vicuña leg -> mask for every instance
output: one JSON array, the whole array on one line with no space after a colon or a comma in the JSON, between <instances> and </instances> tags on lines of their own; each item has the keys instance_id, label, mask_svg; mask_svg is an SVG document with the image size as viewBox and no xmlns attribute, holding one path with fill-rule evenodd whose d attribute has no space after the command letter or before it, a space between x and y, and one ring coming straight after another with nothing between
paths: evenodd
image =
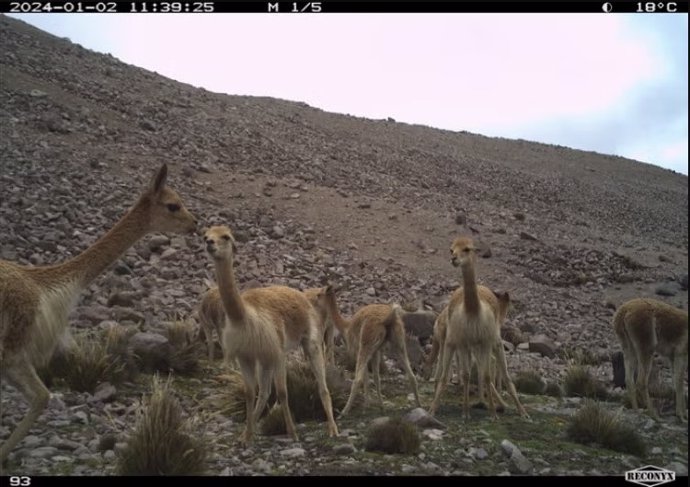
<instances>
[{"instance_id":1,"label":"vicu\u00f1a leg","mask_svg":"<svg viewBox=\"0 0 690 487\"><path fill-rule=\"evenodd\" d=\"M470 419L470 401L469 390L471 377L472 359L472 355L469 349L466 349L461 352L460 359L461 363L460 370L462 376L463 398L463 411L465 419Z\"/></svg>"},{"instance_id":2,"label":"vicu\u00f1a leg","mask_svg":"<svg viewBox=\"0 0 690 487\"><path fill-rule=\"evenodd\" d=\"M439 405L441 397L447 385L447 380L451 362L455 351L446 342L441 352L441 361L439 364L441 371L440 377L436 383L434 398L429 409L429 414L434 415Z\"/></svg>"},{"instance_id":3,"label":"vicu\u00f1a leg","mask_svg":"<svg viewBox=\"0 0 690 487\"><path fill-rule=\"evenodd\" d=\"M400 333L394 333L391 345L393 353L397 356L398 361L402 366L408 378L408 380L413 391L417 407L422 407L419 399L418 384L414 373L412 370L407 353L405 340L404 331L400 330Z\"/></svg>"},{"instance_id":4,"label":"vicu\u00f1a leg","mask_svg":"<svg viewBox=\"0 0 690 487\"><path fill-rule=\"evenodd\" d=\"M213 338L213 332L207 329L204 329L205 339L206 337L207 348L209 361L212 362L214 359L214 350L215 346Z\"/></svg>"},{"instance_id":5,"label":"vicu\u00f1a leg","mask_svg":"<svg viewBox=\"0 0 690 487\"><path fill-rule=\"evenodd\" d=\"M324 359L321 344L310 338L306 344L305 353L309 361L316 380L322 405L327 418L329 436L338 436L338 431L334 417L331 396L326 383L326 375Z\"/></svg>"},{"instance_id":6,"label":"vicu\u00f1a leg","mask_svg":"<svg viewBox=\"0 0 690 487\"><path fill-rule=\"evenodd\" d=\"M502 344L495 350L496 356L496 360L497 374L499 378L503 378L508 388L509 393L521 417L530 417L519 400L516 389L507 369L507 361ZM505 408L505 402L501 401Z\"/></svg>"},{"instance_id":7,"label":"vicu\u00f1a leg","mask_svg":"<svg viewBox=\"0 0 690 487\"><path fill-rule=\"evenodd\" d=\"M271 391L271 385L274 374L274 367L268 364L264 364L258 372L259 381L258 382L258 397L254 411L254 416L257 421L260 419L265 408Z\"/></svg>"},{"instance_id":8,"label":"vicu\u00f1a leg","mask_svg":"<svg viewBox=\"0 0 690 487\"><path fill-rule=\"evenodd\" d=\"M375 350L381 345L377 340L369 346L360 346L358 352L356 364L355 377L352 384L350 395L345 407L339 416L341 418L348 414L352 407L357 394L360 388L363 388L365 400L367 399L368 391L368 384L367 369L368 365L371 360Z\"/></svg>"},{"instance_id":9,"label":"vicu\u00f1a leg","mask_svg":"<svg viewBox=\"0 0 690 487\"><path fill-rule=\"evenodd\" d=\"M383 412L383 400L381 392L381 388L380 369L382 353L379 349L378 351L374 353L372 360L372 369L374 377L378 401L381 409Z\"/></svg>"},{"instance_id":10,"label":"vicu\u00f1a leg","mask_svg":"<svg viewBox=\"0 0 690 487\"><path fill-rule=\"evenodd\" d=\"M638 346L635 346L638 365L638 374L636 387L640 394L650 416L654 418L658 419L658 415L652 403L649 393L649 378L651 374L652 362L653 355L643 350Z\"/></svg>"},{"instance_id":11,"label":"vicu\u00f1a leg","mask_svg":"<svg viewBox=\"0 0 690 487\"><path fill-rule=\"evenodd\" d=\"M676 416L682 421L687 420L687 409L685 403L685 396L683 388L683 380L685 372L688 370L688 355L675 351L672 358L673 378L675 392Z\"/></svg>"},{"instance_id":12,"label":"vicu\u00f1a leg","mask_svg":"<svg viewBox=\"0 0 690 487\"><path fill-rule=\"evenodd\" d=\"M626 342L623 347L626 389L630 399L633 411L638 409L638 400L635 379L635 374L638 369L636 350L630 344Z\"/></svg>"},{"instance_id":13,"label":"vicu\u00f1a leg","mask_svg":"<svg viewBox=\"0 0 690 487\"><path fill-rule=\"evenodd\" d=\"M335 346L334 333L332 325L331 327L327 328L325 334L325 339L326 349L324 355L327 363L331 365L335 365L335 352L334 350Z\"/></svg>"},{"instance_id":14,"label":"vicu\u00f1a leg","mask_svg":"<svg viewBox=\"0 0 690 487\"><path fill-rule=\"evenodd\" d=\"M256 366L254 361L245 359L239 359L239 364L245 385L246 419L246 424L245 429L240 438L240 442L246 446L250 444L253 438L255 426L255 418L254 414L255 400L257 392L256 373Z\"/></svg>"},{"instance_id":15,"label":"vicu\u00f1a leg","mask_svg":"<svg viewBox=\"0 0 690 487\"><path fill-rule=\"evenodd\" d=\"M50 393L38 376L33 366L27 360L22 360L21 364L18 364L6 370L6 376L9 382L21 392L30 405L29 410L10 436L3 444L0 448L0 465L6 460L10 452L27 434L31 427L47 406L50 398Z\"/></svg>"},{"instance_id":16,"label":"vicu\u00f1a leg","mask_svg":"<svg viewBox=\"0 0 690 487\"><path fill-rule=\"evenodd\" d=\"M287 434L296 441L298 437L288 401L286 359L283 355L282 360L278 360L276 367L274 378L277 398L278 402L282 408L286 427Z\"/></svg>"},{"instance_id":17,"label":"vicu\u00f1a leg","mask_svg":"<svg viewBox=\"0 0 690 487\"><path fill-rule=\"evenodd\" d=\"M496 410L494 400L494 396L491 392L491 373L490 369L491 351L483 348L477 348L475 351L475 357L477 364L478 382L478 395L481 401L483 400L485 391L487 391L487 405L490 419L497 419Z\"/></svg>"}]
</instances>

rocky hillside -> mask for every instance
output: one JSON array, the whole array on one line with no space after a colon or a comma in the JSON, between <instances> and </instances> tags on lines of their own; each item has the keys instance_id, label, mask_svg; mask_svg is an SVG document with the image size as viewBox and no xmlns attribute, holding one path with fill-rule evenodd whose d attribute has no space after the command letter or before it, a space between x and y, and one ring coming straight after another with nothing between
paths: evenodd
<instances>
[{"instance_id":1,"label":"rocky hillside","mask_svg":"<svg viewBox=\"0 0 690 487\"><path fill-rule=\"evenodd\" d=\"M448 261L449 242L459 234L472 234L485 249L478 270L479 280L495 289L509 290L515 304L507 325L521 335L509 357L511 370L531 369L558 380L569 365L563 350L586 349L603 358L619 348L609 324L614 308L633 296L652 296L687 310L688 177L628 159L519 140L499 139L414 125L328 113L304 104L267 98L223 95L180 83L37 30L25 23L1 16L0 29L0 258L37 266L62 261L86 249L126 211L163 161L170 166L169 182L203 224L227 223L238 239L237 273L242 286L282 283L302 289L330 282L341 285L340 304L345 315L370 302L401 302L425 298L441 304L458 285L459 273ZM154 235L138 243L83 294L71 318L76 328L104 327L112 321L155 332L167 321L191 316L213 273L198 236ZM472 471L472 461L452 468L429 457L414 464L434 463L439 471L413 470L404 473L501 473L504 467ZM212 472L249 473L257 458L244 452L236 460L248 468L221 464L222 450ZM36 426L37 446L45 446L55 433L42 418ZM15 391L3 386L3 416L9 404L24 404ZM529 341L546 342L550 350L543 354L529 351ZM51 471L49 460L27 464L35 473ZM382 464L358 473L401 473ZM596 373L610 383L611 370L604 359ZM630 466L611 461L607 473L620 473ZM87 461L69 472L90 473ZM675 447L687 451L687 431ZM668 463L677 458L671 453L662 459Z\"/></svg>"}]
</instances>

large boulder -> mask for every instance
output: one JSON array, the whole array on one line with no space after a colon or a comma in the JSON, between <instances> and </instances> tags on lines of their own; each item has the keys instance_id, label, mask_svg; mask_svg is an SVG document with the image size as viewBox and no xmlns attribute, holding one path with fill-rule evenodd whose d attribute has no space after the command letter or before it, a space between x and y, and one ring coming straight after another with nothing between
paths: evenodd
<instances>
[{"instance_id":1,"label":"large boulder","mask_svg":"<svg viewBox=\"0 0 690 487\"><path fill-rule=\"evenodd\" d=\"M159 334L155 333L138 332L131 337L129 341L129 350L134 356L137 363L142 369L150 371L168 371L170 364L170 359L173 349L167 338Z\"/></svg>"}]
</instances>

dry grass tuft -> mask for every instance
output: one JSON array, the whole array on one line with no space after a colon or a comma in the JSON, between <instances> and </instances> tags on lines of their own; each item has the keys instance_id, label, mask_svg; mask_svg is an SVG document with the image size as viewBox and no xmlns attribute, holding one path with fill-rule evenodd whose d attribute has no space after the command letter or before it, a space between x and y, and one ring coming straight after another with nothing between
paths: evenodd
<instances>
[{"instance_id":1,"label":"dry grass tuft","mask_svg":"<svg viewBox=\"0 0 690 487\"><path fill-rule=\"evenodd\" d=\"M521 371L517 373L514 380L514 384L518 392L526 394L538 395L544 393L546 388L546 384L540 374L535 371L531 370L529 371Z\"/></svg>"},{"instance_id":2,"label":"dry grass tuft","mask_svg":"<svg viewBox=\"0 0 690 487\"><path fill-rule=\"evenodd\" d=\"M563 391L560 385L556 382L551 381L547 381L544 393L549 396L559 398L559 399L563 397Z\"/></svg>"},{"instance_id":3,"label":"dry grass tuft","mask_svg":"<svg viewBox=\"0 0 690 487\"><path fill-rule=\"evenodd\" d=\"M119 475L199 475L205 471L206 444L197 431L194 419L184 419L181 405L174 395L170 385L170 379L163 382L156 375L153 379L151 396L144 401L139 411L136 425L125 447L118 456L117 469Z\"/></svg>"},{"instance_id":4,"label":"dry grass tuft","mask_svg":"<svg viewBox=\"0 0 690 487\"><path fill-rule=\"evenodd\" d=\"M288 364L287 380L288 400L293 417L296 422L301 422L310 420L325 421L326 417L320 398L316 380L309 365L301 361L295 361ZM342 371L328 364L326 370L326 381L330 393L334 411L339 411L345 406L349 390ZM282 409L276 405L269 412L262 423L261 430L265 435L286 434ZM272 392L268 405L276 403L275 391Z\"/></svg>"},{"instance_id":5,"label":"dry grass tuft","mask_svg":"<svg viewBox=\"0 0 690 487\"><path fill-rule=\"evenodd\" d=\"M176 373L182 375L190 375L196 373L200 368L200 358L204 352L200 341L196 339L196 331L195 327L191 321L177 320L166 325L165 333L172 348L169 363L170 368Z\"/></svg>"},{"instance_id":6,"label":"dry grass tuft","mask_svg":"<svg viewBox=\"0 0 690 487\"><path fill-rule=\"evenodd\" d=\"M635 429L623 422L619 415L606 410L598 403L593 401L587 401L574 415L567 427L566 433L569 438L576 442L585 444L592 443L597 443L607 448L624 453L628 453L642 457L646 451L646 445Z\"/></svg>"},{"instance_id":7,"label":"dry grass tuft","mask_svg":"<svg viewBox=\"0 0 690 487\"><path fill-rule=\"evenodd\" d=\"M571 397L581 397L604 400L609 396L604 385L599 381L595 379L587 368L578 365L574 365L567 370L563 385L564 389L565 395Z\"/></svg>"},{"instance_id":8,"label":"dry grass tuft","mask_svg":"<svg viewBox=\"0 0 690 487\"><path fill-rule=\"evenodd\" d=\"M128 354L126 344L123 348L121 341L126 335L126 328L118 325L110 328L100 337L91 338L84 336L75 337L75 344L72 348L54 355L48 365L39 369L38 373L41 378L49 387L60 381L65 383L69 389L80 392L88 392L93 393L98 385L105 382L117 385L133 378L136 374L136 368L132 366L131 358Z\"/></svg>"},{"instance_id":9,"label":"dry grass tuft","mask_svg":"<svg viewBox=\"0 0 690 487\"><path fill-rule=\"evenodd\" d=\"M393 418L386 421L372 426L367 433L365 448L368 451L377 451L392 454L398 453L405 454L417 454L419 451L421 440L418 432L416 426L400 418Z\"/></svg>"}]
</instances>

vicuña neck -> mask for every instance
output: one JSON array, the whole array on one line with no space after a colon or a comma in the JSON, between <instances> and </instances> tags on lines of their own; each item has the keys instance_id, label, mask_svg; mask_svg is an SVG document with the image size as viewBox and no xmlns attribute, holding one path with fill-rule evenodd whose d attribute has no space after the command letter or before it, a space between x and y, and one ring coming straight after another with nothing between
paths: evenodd
<instances>
[{"instance_id":1,"label":"vicu\u00f1a neck","mask_svg":"<svg viewBox=\"0 0 690 487\"><path fill-rule=\"evenodd\" d=\"M139 203L129 210L111 229L89 248L77 256L59 265L47 267L40 270L43 274L52 275L57 279L77 280L83 288L88 285L139 239L148 233L148 227Z\"/></svg>"},{"instance_id":2,"label":"vicu\u00f1a neck","mask_svg":"<svg viewBox=\"0 0 690 487\"><path fill-rule=\"evenodd\" d=\"M235 279L232 258L227 261L215 261L216 271L216 276L220 295L225 311L230 319L236 325L243 323L245 315L245 309L238 290Z\"/></svg>"},{"instance_id":3,"label":"vicu\u00f1a neck","mask_svg":"<svg viewBox=\"0 0 690 487\"><path fill-rule=\"evenodd\" d=\"M479 299L475 275L474 265L471 263L462 266L463 287L464 305L467 313L475 315L479 313Z\"/></svg>"}]
</instances>

